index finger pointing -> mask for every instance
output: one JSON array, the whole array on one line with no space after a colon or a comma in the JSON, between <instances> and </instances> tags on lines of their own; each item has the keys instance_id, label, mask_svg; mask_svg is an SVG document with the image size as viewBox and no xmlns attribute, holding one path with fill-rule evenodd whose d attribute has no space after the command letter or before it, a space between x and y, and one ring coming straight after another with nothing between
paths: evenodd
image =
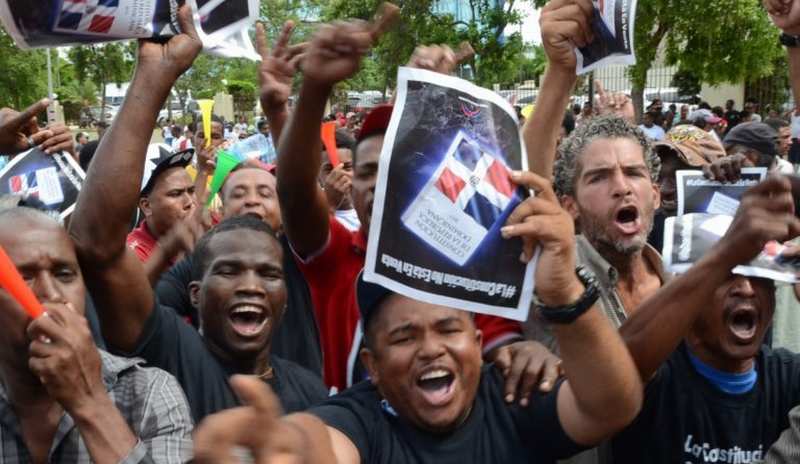
<instances>
[{"instance_id":1,"label":"index finger pointing","mask_svg":"<svg viewBox=\"0 0 800 464\"><path fill-rule=\"evenodd\" d=\"M10 120L8 124L14 128L18 128L27 124L40 113L46 110L50 103L49 99L45 98L27 108L27 109Z\"/></svg>"},{"instance_id":2,"label":"index finger pointing","mask_svg":"<svg viewBox=\"0 0 800 464\"><path fill-rule=\"evenodd\" d=\"M261 57L264 61L269 55L270 51L268 43L264 26L261 22L256 22L256 48L258 53Z\"/></svg>"},{"instance_id":3,"label":"index finger pointing","mask_svg":"<svg viewBox=\"0 0 800 464\"><path fill-rule=\"evenodd\" d=\"M284 53L287 48L295 27L294 22L288 19L284 24L278 39L276 42L273 52L274 56L280 56Z\"/></svg>"},{"instance_id":4,"label":"index finger pointing","mask_svg":"<svg viewBox=\"0 0 800 464\"><path fill-rule=\"evenodd\" d=\"M370 33L374 42L388 30L399 17L400 9L395 5L391 3L385 2L381 6L370 28Z\"/></svg>"}]
</instances>

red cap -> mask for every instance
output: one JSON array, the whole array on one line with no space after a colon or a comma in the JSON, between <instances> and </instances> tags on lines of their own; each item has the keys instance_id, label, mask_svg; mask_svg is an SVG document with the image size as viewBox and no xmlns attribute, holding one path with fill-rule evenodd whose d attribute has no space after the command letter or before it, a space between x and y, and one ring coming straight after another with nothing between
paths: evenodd
<instances>
[{"instance_id":1,"label":"red cap","mask_svg":"<svg viewBox=\"0 0 800 464\"><path fill-rule=\"evenodd\" d=\"M385 133L388 128L393 109L393 105L387 104L377 106L370 111L366 117L356 140L359 142L371 136Z\"/></svg>"}]
</instances>

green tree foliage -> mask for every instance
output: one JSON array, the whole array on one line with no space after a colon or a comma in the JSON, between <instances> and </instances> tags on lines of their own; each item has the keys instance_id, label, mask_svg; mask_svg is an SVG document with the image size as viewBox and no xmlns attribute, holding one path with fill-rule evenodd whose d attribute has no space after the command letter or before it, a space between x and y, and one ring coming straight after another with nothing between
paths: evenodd
<instances>
[{"instance_id":1,"label":"green tree foliage","mask_svg":"<svg viewBox=\"0 0 800 464\"><path fill-rule=\"evenodd\" d=\"M106 85L113 83L121 84L129 79L133 70L135 43L115 43L97 44L74 47L69 50L68 55L70 60L74 66L75 74L79 83L90 81L100 90L101 94L100 102L105 102L106 92ZM105 111L100 111L101 119L105 119Z\"/></svg>"},{"instance_id":2,"label":"green tree foliage","mask_svg":"<svg viewBox=\"0 0 800 464\"><path fill-rule=\"evenodd\" d=\"M772 74L778 59L783 53L777 41L779 32L773 27L759 0L649 0L638 2L637 9L634 41L637 63L628 70L633 83L633 97L637 111L641 111L647 75L662 50L667 64L677 66L682 72L690 74L700 81L712 85L727 82L735 83L754 80ZM544 6L548 0L534 0L537 6Z\"/></svg>"},{"instance_id":3,"label":"green tree foliage","mask_svg":"<svg viewBox=\"0 0 800 464\"><path fill-rule=\"evenodd\" d=\"M242 114L251 112L254 106L257 87L254 83L247 81L234 80L232 81L228 81L227 90L233 97L234 105L234 109L237 114Z\"/></svg>"},{"instance_id":4,"label":"green tree foliage","mask_svg":"<svg viewBox=\"0 0 800 464\"><path fill-rule=\"evenodd\" d=\"M24 51L19 49L7 33L0 28L0 67L3 71L0 75L0 106L21 109L26 107L47 95L46 56L43 50Z\"/></svg>"},{"instance_id":5,"label":"green tree foliage","mask_svg":"<svg viewBox=\"0 0 800 464\"><path fill-rule=\"evenodd\" d=\"M520 24L521 18L514 10L515 0L507 0L501 7L494 0L468 0L469 18L465 20L457 20L450 15L441 13L436 9L437 0L409 0L397 3L401 10L399 24L384 36L366 61L374 60L377 66L365 64L361 72L355 79L363 82L376 80L384 84L380 88L391 87L395 84L397 67L406 63L417 45L446 44L455 47L462 41L469 41L477 53L475 58L465 65L471 69L474 79L479 85L490 86L495 83L506 84L518 81L524 60L524 48L520 33L504 34L507 26ZM325 20L352 18L370 19L383 0L332 0L324 10ZM365 79L360 75L366 72L370 73L370 79Z\"/></svg>"}]
</instances>

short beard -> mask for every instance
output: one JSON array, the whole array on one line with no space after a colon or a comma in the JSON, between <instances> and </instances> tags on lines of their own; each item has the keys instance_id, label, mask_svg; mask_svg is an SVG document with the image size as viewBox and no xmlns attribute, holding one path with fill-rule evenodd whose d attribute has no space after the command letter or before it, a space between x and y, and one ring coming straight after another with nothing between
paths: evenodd
<instances>
[{"instance_id":1,"label":"short beard","mask_svg":"<svg viewBox=\"0 0 800 464\"><path fill-rule=\"evenodd\" d=\"M622 257L628 258L642 251L647 244L647 240L655 224L651 213L647 222L644 231L631 240L626 243L618 239L613 239L607 231L606 222L579 207L579 214L580 232L604 258L606 252L610 252ZM644 220L646 217L642 214L640 217Z\"/></svg>"}]
</instances>

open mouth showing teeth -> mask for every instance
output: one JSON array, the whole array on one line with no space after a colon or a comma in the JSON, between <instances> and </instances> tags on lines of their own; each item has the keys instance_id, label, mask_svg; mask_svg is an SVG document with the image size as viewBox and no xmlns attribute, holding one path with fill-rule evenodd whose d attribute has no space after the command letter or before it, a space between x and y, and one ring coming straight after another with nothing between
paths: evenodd
<instances>
[{"instance_id":1,"label":"open mouth showing teeth","mask_svg":"<svg viewBox=\"0 0 800 464\"><path fill-rule=\"evenodd\" d=\"M745 341L750 339L755 335L757 327L757 315L754 309L742 309L734 311L730 317L729 324L730 329L736 337Z\"/></svg>"},{"instance_id":2,"label":"open mouth showing teeth","mask_svg":"<svg viewBox=\"0 0 800 464\"><path fill-rule=\"evenodd\" d=\"M420 376L417 381L417 385L421 390L427 402L434 406L441 405L447 403L452 395L455 376L449 371L442 369L435 369L427 372Z\"/></svg>"},{"instance_id":3,"label":"open mouth showing teeth","mask_svg":"<svg viewBox=\"0 0 800 464\"><path fill-rule=\"evenodd\" d=\"M229 320L234 331L240 335L246 337L251 337L259 334L267 323L269 319L264 309L256 306L244 305L235 307L229 314Z\"/></svg>"}]
</instances>

